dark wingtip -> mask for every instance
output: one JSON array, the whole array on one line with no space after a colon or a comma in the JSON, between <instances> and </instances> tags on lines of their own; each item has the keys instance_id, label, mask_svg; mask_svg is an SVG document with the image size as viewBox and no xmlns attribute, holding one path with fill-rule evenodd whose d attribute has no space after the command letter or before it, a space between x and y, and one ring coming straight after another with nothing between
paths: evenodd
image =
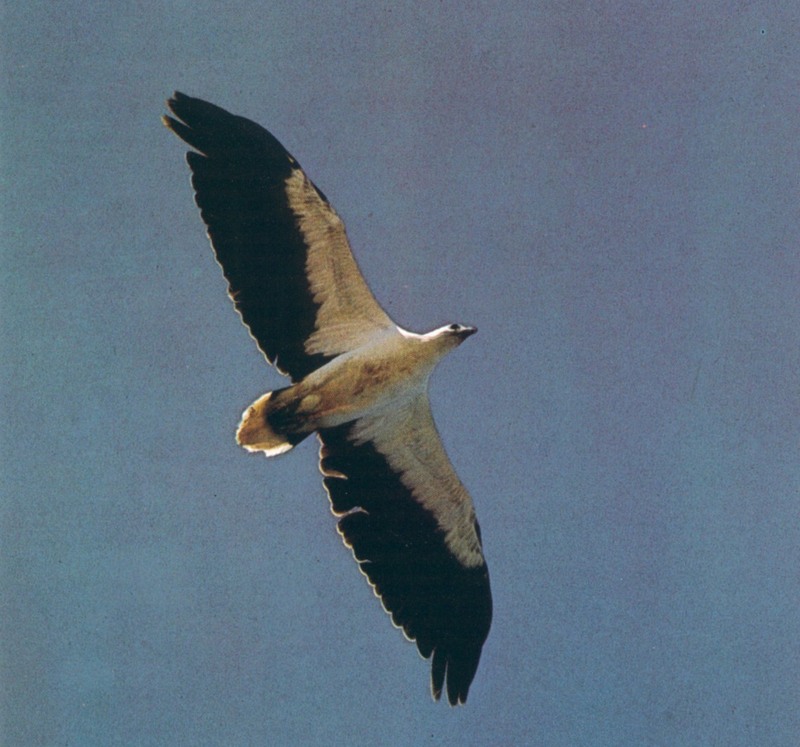
<instances>
[{"instance_id":1,"label":"dark wingtip","mask_svg":"<svg viewBox=\"0 0 800 747\"><path fill-rule=\"evenodd\" d=\"M177 90L175 90L172 94L167 100L167 105L169 109L174 111L174 106L179 104L181 100L185 101L191 99L191 97Z\"/></svg>"},{"instance_id":2,"label":"dark wingtip","mask_svg":"<svg viewBox=\"0 0 800 747\"><path fill-rule=\"evenodd\" d=\"M186 126L181 120L184 120L179 111L182 102L187 102L192 98L176 90L166 101L167 108L178 117L178 120L168 115L161 115L161 121L163 125L183 139L186 140L185 134L189 132Z\"/></svg>"},{"instance_id":3,"label":"dark wingtip","mask_svg":"<svg viewBox=\"0 0 800 747\"><path fill-rule=\"evenodd\" d=\"M446 657L442 654L441 650L437 648L433 652L431 663L431 691L434 701L439 701L445 681L446 663Z\"/></svg>"},{"instance_id":4,"label":"dark wingtip","mask_svg":"<svg viewBox=\"0 0 800 747\"><path fill-rule=\"evenodd\" d=\"M455 706L465 704L468 696L469 685L464 686L463 689L459 689L458 685L450 685L454 680L448 678L447 689L448 699L450 706Z\"/></svg>"}]
</instances>

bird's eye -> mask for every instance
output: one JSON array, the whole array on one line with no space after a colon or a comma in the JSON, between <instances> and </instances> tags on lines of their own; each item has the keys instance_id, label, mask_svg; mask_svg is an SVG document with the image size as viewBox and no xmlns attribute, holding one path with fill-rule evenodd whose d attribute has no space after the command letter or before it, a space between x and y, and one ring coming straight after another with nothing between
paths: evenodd
<instances>
[{"instance_id":1,"label":"bird's eye","mask_svg":"<svg viewBox=\"0 0 800 747\"><path fill-rule=\"evenodd\" d=\"M455 324L451 324L449 328L452 331L458 331L460 328L460 326L461 325L453 323Z\"/></svg>"}]
</instances>

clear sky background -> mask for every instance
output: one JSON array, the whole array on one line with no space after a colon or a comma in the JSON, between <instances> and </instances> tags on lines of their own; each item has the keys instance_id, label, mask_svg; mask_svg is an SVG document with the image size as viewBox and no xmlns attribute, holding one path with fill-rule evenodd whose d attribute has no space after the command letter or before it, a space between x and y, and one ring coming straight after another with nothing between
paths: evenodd
<instances>
[{"instance_id":1,"label":"clear sky background","mask_svg":"<svg viewBox=\"0 0 800 747\"><path fill-rule=\"evenodd\" d=\"M2 734L7 745L795 745L800 743L800 202L800 12L796 2L427 2L65 2L4 3L2 22L2 621ZM233 442L240 412L260 393L280 385L233 312L192 200L182 144L159 123L165 99L176 87L267 125L291 150L344 218L358 260L378 299L399 324L421 332L456 320L481 330L442 364L432 379L432 404L446 446L477 507L494 588L495 621L466 707L455 709L429 699L429 665L390 623L335 531L310 440L279 460L248 455Z\"/></svg>"}]
</instances>

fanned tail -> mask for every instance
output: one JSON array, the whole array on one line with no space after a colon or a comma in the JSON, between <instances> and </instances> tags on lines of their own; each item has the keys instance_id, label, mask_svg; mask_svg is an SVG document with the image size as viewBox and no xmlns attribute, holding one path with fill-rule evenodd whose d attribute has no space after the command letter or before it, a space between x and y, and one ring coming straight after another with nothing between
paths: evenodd
<instances>
[{"instance_id":1,"label":"fanned tail","mask_svg":"<svg viewBox=\"0 0 800 747\"><path fill-rule=\"evenodd\" d=\"M278 423L288 427L288 420L285 416L285 407L276 396L290 389L286 388L266 393L252 404L243 414L236 435L237 443L250 452L261 452L268 456L276 456L288 451L307 437L310 432L296 432L287 427L283 428Z\"/></svg>"}]
</instances>

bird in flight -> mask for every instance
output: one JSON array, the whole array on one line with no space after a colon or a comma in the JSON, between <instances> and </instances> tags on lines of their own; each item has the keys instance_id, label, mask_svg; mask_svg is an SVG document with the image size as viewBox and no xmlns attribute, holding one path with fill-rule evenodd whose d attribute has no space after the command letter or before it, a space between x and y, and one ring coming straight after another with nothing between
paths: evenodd
<instances>
[{"instance_id":1,"label":"bird in flight","mask_svg":"<svg viewBox=\"0 0 800 747\"><path fill-rule=\"evenodd\" d=\"M196 200L235 307L266 359L291 381L291 385L263 395L243 413L236 441L247 450L272 456L284 453L314 432L320 441L320 468L339 532L391 619L431 662L431 691L436 701L444 690L451 705L465 703L491 623L492 607L489 577L472 501L448 459L433 420L427 394L428 379L439 360L477 330L455 323L420 335L398 327L376 301L356 264L341 219L294 159L272 134L257 124L204 101L176 92L167 104L173 115L162 118L165 125L195 150L186 153Z\"/></svg>"}]
</instances>

